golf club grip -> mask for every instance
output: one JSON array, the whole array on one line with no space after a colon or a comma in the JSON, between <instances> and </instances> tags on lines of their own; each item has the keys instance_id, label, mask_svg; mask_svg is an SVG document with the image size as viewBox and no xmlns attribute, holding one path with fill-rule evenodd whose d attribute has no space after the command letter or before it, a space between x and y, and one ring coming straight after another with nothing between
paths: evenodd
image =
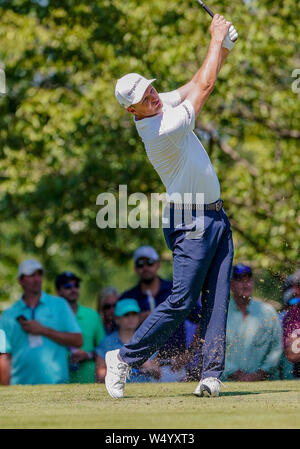
<instances>
[{"instance_id":1,"label":"golf club grip","mask_svg":"<svg viewBox=\"0 0 300 449\"><path fill-rule=\"evenodd\" d=\"M202 8L213 18L214 17L214 13L202 2L204 1L198 0L197 0Z\"/></svg>"}]
</instances>

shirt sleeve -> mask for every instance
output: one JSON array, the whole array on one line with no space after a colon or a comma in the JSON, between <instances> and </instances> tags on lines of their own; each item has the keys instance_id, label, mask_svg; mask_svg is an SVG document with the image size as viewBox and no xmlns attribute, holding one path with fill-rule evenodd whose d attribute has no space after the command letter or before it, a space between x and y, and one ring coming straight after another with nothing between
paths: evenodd
<instances>
[{"instance_id":1,"label":"shirt sleeve","mask_svg":"<svg viewBox=\"0 0 300 449\"><path fill-rule=\"evenodd\" d=\"M96 322L95 329L96 327L95 338L95 346L97 346L104 340L105 336L105 332L103 324L101 317L97 314L96 318Z\"/></svg>"},{"instance_id":2,"label":"shirt sleeve","mask_svg":"<svg viewBox=\"0 0 300 449\"><path fill-rule=\"evenodd\" d=\"M105 339L104 339L101 344L96 347L95 350L96 355L100 357L104 360L105 360L105 356L107 351L108 351L107 346L105 343Z\"/></svg>"},{"instance_id":3,"label":"shirt sleeve","mask_svg":"<svg viewBox=\"0 0 300 449\"><path fill-rule=\"evenodd\" d=\"M81 333L81 330L77 321L76 317L68 303L64 300L60 298L56 298L60 301L61 317L61 327L62 327L61 331L64 332L77 333Z\"/></svg>"},{"instance_id":4,"label":"shirt sleeve","mask_svg":"<svg viewBox=\"0 0 300 449\"><path fill-rule=\"evenodd\" d=\"M172 91L164 93L159 93L159 95L163 103L165 103L173 107L177 106L182 102L180 94L178 90L173 90L175 91Z\"/></svg>"},{"instance_id":5,"label":"shirt sleeve","mask_svg":"<svg viewBox=\"0 0 300 449\"><path fill-rule=\"evenodd\" d=\"M171 139L172 137L176 140L179 140L185 136L187 132L193 131L195 124L195 112L193 106L189 100L186 100L176 107L168 107L164 109L164 111L161 126L162 133L168 135Z\"/></svg>"},{"instance_id":6,"label":"shirt sleeve","mask_svg":"<svg viewBox=\"0 0 300 449\"><path fill-rule=\"evenodd\" d=\"M9 324L7 320L3 314L0 319L0 354L9 353L11 353L12 349L9 336Z\"/></svg>"},{"instance_id":7,"label":"shirt sleeve","mask_svg":"<svg viewBox=\"0 0 300 449\"><path fill-rule=\"evenodd\" d=\"M261 369L266 372L270 372L276 368L279 363L281 355L283 351L282 342L282 331L281 326L276 313L270 317L271 337L270 343L269 350L262 364Z\"/></svg>"}]
</instances>

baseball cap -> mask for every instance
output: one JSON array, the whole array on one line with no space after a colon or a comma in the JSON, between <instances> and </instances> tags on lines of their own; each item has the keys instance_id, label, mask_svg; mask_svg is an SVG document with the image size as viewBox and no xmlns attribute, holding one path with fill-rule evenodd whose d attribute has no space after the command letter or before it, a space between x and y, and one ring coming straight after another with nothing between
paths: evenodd
<instances>
[{"instance_id":1,"label":"baseball cap","mask_svg":"<svg viewBox=\"0 0 300 449\"><path fill-rule=\"evenodd\" d=\"M141 258L147 258L155 260L153 261L157 261L159 260L159 256L155 249L154 248L150 246L145 245L140 247L135 251L133 256L134 262Z\"/></svg>"},{"instance_id":2,"label":"baseball cap","mask_svg":"<svg viewBox=\"0 0 300 449\"><path fill-rule=\"evenodd\" d=\"M241 278L242 276L247 275L251 277L252 277L252 270L250 266L245 265L241 263L237 264L232 267L231 279L236 280Z\"/></svg>"},{"instance_id":3,"label":"baseball cap","mask_svg":"<svg viewBox=\"0 0 300 449\"><path fill-rule=\"evenodd\" d=\"M69 271L65 271L57 276L55 282L56 288L58 289L63 285L71 280L74 280L80 282L81 280L77 275Z\"/></svg>"},{"instance_id":4,"label":"baseball cap","mask_svg":"<svg viewBox=\"0 0 300 449\"><path fill-rule=\"evenodd\" d=\"M116 317L120 317L125 315L128 313L133 312L140 313L141 311L137 301L134 299L129 298L125 298L125 299L120 300L116 303L115 314Z\"/></svg>"},{"instance_id":5,"label":"baseball cap","mask_svg":"<svg viewBox=\"0 0 300 449\"><path fill-rule=\"evenodd\" d=\"M29 276L32 275L35 271L40 270L44 270L42 265L37 261L34 259L27 259L20 264L18 268L18 277L22 277L20 276L25 275Z\"/></svg>"},{"instance_id":6,"label":"baseball cap","mask_svg":"<svg viewBox=\"0 0 300 449\"><path fill-rule=\"evenodd\" d=\"M129 73L118 80L116 84L115 90L115 94L116 98L122 106L127 107L140 102L145 92L148 87L155 79L151 79L149 80L143 76L136 73Z\"/></svg>"}]
</instances>

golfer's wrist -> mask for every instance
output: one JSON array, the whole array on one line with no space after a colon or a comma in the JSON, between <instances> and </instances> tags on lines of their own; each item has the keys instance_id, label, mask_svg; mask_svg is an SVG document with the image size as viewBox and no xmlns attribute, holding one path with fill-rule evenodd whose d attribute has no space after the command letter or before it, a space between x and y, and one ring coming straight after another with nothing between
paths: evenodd
<instances>
[{"instance_id":1,"label":"golfer's wrist","mask_svg":"<svg viewBox=\"0 0 300 449\"><path fill-rule=\"evenodd\" d=\"M217 36L212 36L211 39L211 45L215 47L222 48L222 45L223 41Z\"/></svg>"}]
</instances>

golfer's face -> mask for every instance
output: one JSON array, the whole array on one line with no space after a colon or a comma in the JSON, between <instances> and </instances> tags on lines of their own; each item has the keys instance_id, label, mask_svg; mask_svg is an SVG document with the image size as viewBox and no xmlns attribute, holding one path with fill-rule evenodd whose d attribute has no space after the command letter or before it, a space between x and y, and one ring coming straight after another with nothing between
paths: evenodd
<instances>
[{"instance_id":1,"label":"golfer's face","mask_svg":"<svg viewBox=\"0 0 300 449\"><path fill-rule=\"evenodd\" d=\"M147 117L155 115L161 112L163 105L157 92L155 88L154 88L151 84L146 90L143 97L141 101L133 106L135 110L135 114L138 116L143 117Z\"/></svg>"}]
</instances>

